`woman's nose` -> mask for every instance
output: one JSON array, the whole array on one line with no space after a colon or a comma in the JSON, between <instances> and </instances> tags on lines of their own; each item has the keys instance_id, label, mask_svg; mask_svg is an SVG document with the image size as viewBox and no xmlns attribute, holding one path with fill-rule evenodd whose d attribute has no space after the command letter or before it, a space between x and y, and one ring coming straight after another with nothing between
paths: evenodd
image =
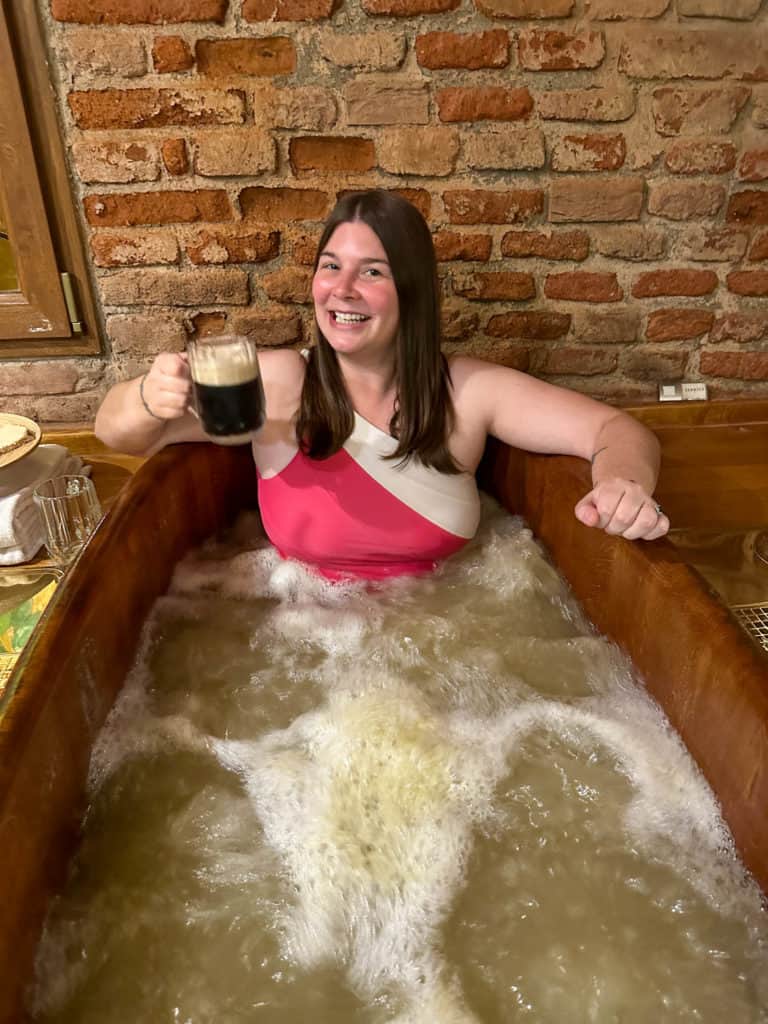
<instances>
[{"instance_id":1,"label":"woman's nose","mask_svg":"<svg viewBox=\"0 0 768 1024\"><path fill-rule=\"evenodd\" d=\"M347 297L357 295L356 278L356 273L352 270L340 271L335 281L333 291L334 295Z\"/></svg>"}]
</instances>

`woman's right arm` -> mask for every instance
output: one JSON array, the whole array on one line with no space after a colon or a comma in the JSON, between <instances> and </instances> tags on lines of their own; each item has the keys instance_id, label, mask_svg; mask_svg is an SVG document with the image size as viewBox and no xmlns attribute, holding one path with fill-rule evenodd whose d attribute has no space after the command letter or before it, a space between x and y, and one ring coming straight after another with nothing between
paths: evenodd
<instances>
[{"instance_id":1,"label":"woman's right arm","mask_svg":"<svg viewBox=\"0 0 768 1024\"><path fill-rule=\"evenodd\" d=\"M191 379L185 355L178 353L161 353L155 359L148 373L138 378L117 384L110 389L97 412L95 423L95 434L103 443L116 450L131 454L148 454L170 443L186 441L202 441L207 439L198 421L189 410L191 395Z\"/></svg>"}]
</instances>

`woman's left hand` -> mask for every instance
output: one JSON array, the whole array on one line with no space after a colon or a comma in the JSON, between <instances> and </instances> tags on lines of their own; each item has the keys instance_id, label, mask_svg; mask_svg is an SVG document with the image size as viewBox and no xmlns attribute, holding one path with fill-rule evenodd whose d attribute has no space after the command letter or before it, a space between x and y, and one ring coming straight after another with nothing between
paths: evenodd
<instances>
[{"instance_id":1,"label":"woman's left hand","mask_svg":"<svg viewBox=\"0 0 768 1024\"><path fill-rule=\"evenodd\" d=\"M574 511L578 520L587 526L600 528L613 535L618 535L631 540L639 539L652 540L659 538L667 533L670 525L668 519L654 499L638 483L618 477L610 477L600 482L576 504Z\"/></svg>"}]
</instances>

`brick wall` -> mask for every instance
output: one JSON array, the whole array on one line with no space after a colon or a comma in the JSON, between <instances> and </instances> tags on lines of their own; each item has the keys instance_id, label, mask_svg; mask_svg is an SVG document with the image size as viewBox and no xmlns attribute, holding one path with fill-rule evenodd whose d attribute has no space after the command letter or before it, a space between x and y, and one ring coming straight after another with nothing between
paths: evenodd
<instances>
[{"instance_id":1,"label":"brick wall","mask_svg":"<svg viewBox=\"0 0 768 1024\"><path fill-rule=\"evenodd\" d=\"M56 418L90 417L105 384L140 371L157 350L182 347L188 334L231 328L251 334L263 345L297 345L310 336L309 269L320 224L342 189L378 186L400 190L421 208L434 231L443 281L446 344L606 397L653 399L658 379L704 379L715 396L768 395L768 3L755 0L324 0L41 0L57 74L61 108L102 306L107 350L104 359L40 363L37 388L50 378L52 398L37 392L39 414ZM13 379L33 386L23 366Z\"/></svg>"}]
</instances>

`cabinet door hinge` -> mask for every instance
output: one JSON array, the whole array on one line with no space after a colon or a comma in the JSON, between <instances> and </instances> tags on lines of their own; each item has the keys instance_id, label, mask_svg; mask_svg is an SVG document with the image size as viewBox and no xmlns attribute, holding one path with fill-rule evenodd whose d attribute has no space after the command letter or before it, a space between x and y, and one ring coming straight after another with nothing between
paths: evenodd
<instances>
[{"instance_id":1,"label":"cabinet door hinge","mask_svg":"<svg viewBox=\"0 0 768 1024\"><path fill-rule=\"evenodd\" d=\"M61 272L60 276L65 303L72 331L76 334L82 334L85 330L76 299L72 276L67 272Z\"/></svg>"}]
</instances>

